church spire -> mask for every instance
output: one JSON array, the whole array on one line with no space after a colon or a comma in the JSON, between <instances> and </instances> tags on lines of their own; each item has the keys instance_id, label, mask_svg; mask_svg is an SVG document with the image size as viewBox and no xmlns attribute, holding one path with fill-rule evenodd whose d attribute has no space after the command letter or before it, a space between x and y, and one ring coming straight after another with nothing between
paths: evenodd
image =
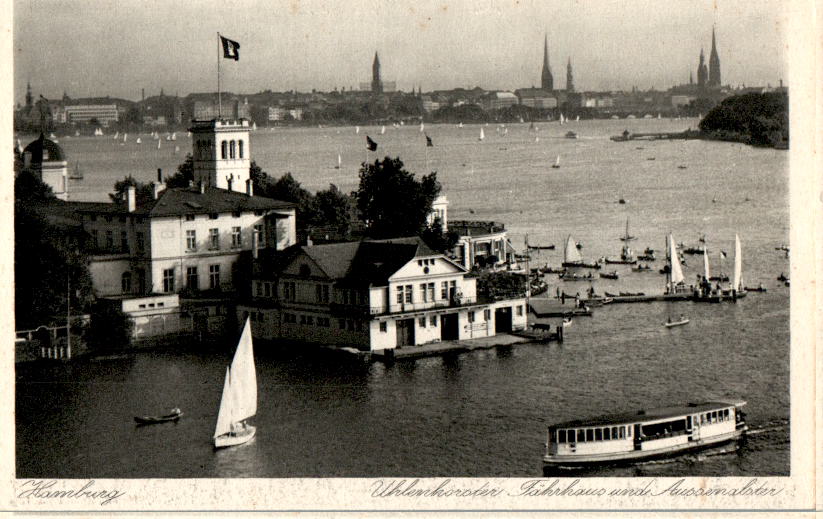
<instances>
[{"instance_id":1,"label":"church spire","mask_svg":"<svg viewBox=\"0 0 823 519\"><path fill-rule=\"evenodd\" d=\"M541 88L544 90L550 91L554 90L553 85L553 78L549 62L547 35L544 35L544 56L542 72L541 77Z\"/></svg>"},{"instance_id":2,"label":"church spire","mask_svg":"<svg viewBox=\"0 0 823 519\"><path fill-rule=\"evenodd\" d=\"M718 87L721 85L720 62L716 46L715 28L713 25L712 34L712 39L708 70L708 86L713 87Z\"/></svg>"},{"instance_id":3,"label":"church spire","mask_svg":"<svg viewBox=\"0 0 823 519\"><path fill-rule=\"evenodd\" d=\"M28 82L27 83L27 87L25 99L25 105L28 109L29 108L33 105L33 98L30 81Z\"/></svg>"},{"instance_id":4,"label":"church spire","mask_svg":"<svg viewBox=\"0 0 823 519\"><path fill-rule=\"evenodd\" d=\"M383 87L380 75L380 63L377 51L375 53L373 64L373 74L372 83L371 87L372 93L382 93Z\"/></svg>"},{"instance_id":5,"label":"church spire","mask_svg":"<svg viewBox=\"0 0 823 519\"><path fill-rule=\"evenodd\" d=\"M567 71L566 92L574 92L574 83L572 67L571 61L569 56L567 64Z\"/></svg>"}]
</instances>

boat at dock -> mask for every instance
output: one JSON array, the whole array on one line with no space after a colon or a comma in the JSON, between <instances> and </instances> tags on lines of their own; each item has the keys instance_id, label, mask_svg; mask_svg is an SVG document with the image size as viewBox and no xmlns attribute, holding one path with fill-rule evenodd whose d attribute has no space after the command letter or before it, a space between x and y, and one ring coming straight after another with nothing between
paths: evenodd
<instances>
[{"instance_id":1,"label":"boat at dock","mask_svg":"<svg viewBox=\"0 0 823 519\"><path fill-rule=\"evenodd\" d=\"M604 263L611 264L629 264L631 265L636 264L637 260L629 246L629 242L636 239L635 237L629 234L629 220L627 217L626 224L625 235L619 239L624 242L621 252L621 255L619 259L606 258Z\"/></svg>"},{"instance_id":2,"label":"boat at dock","mask_svg":"<svg viewBox=\"0 0 823 519\"><path fill-rule=\"evenodd\" d=\"M617 271L613 271L611 272L603 272L599 273L599 277L606 279L611 279L615 280L619 278Z\"/></svg>"},{"instance_id":3,"label":"boat at dock","mask_svg":"<svg viewBox=\"0 0 823 519\"><path fill-rule=\"evenodd\" d=\"M712 401L599 416L586 419L557 423L548 427L546 449L543 459L544 472L554 469L575 468L613 464L634 463L651 459L674 456L740 440L748 429L742 408L747 402L739 401Z\"/></svg>"},{"instance_id":4,"label":"boat at dock","mask_svg":"<svg viewBox=\"0 0 823 519\"><path fill-rule=\"evenodd\" d=\"M160 416L135 416L134 419L139 425L146 425L163 423L167 422L176 421L183 415L182 411L178 408L173 408L168 414Z\"/></svg>"},{"instance_id":5,"label":"boat at dock","mask_svg":"<svg viewBox=\"0 0 823 519\"><path fill-rule=\"evenodd\" d=\"M227 367L226 375L215 431L213 436L215 448L234 446L246 443L254 437L256 430L255 426L246 423L247 419L253 417L257 410L257 387L250 321L247 317L231 366Z\"/></svg>"},{"instance_id":6,"label":"boat at dock","mask_svg":"<svg viewBox=\"0 0 823 519\"><path fill-rule=\"evenodd\" d=\"M664 326L668 327L668 328L680 326L688 324L690 321L690 319L684 317L682 315L680 319L676 321L672 321L670 316L670 318L664 323Z\"/></svg>"}]
</instances>

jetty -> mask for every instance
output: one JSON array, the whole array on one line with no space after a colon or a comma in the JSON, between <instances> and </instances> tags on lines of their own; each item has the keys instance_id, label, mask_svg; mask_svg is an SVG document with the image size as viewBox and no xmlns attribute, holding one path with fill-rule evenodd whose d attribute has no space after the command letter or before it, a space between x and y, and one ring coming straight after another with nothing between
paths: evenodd
<instances>
[{"instance_id":1,"label":"jetty","mask_svg":"<svg viewBox=\"0 0 823 519\"><path fill-rule=\"evenodd\" d=\"M698 130L692 130L691 129L681 132L651 132L633 133L625 131L620 135L610 137L611 140L617 142L621 142L641 140L646 140L650 141L657 140L688 139L703 139L704 135Z\"/></svg>"},{"instance_id":2,"label":"jetty","mask_svg":"<svg viewBox=\"0 0 823 519\"><path fill-rule=\"evenodd\" d=\"M462 353L476 350L491 349L511 346L516 344L541 343L553 341L562 342L563 338L562 327L556 327L556 331L552 333L544 326L533 325L530 329L499 334L491 337L482 337L460 340L444 341L412 346L406 346L394 349L376 350L370 353L370 359L386 362L404 359L413 359L427 357Z\"/></svg>"},{"instance_id":3,"label":"jetty","mask_svg":"<svg viewBox=\"0 0 823 519\"><path fill-rule=\"evenodd\" d=\"M560 299L538 298L530 298L529 303L530 310L538 318L553 317L592 316L592 310L584 305L576 306L574 297L566 297L567 303L563 303ZM582 299L581 303L586 303Z\"/></svg>"}]
</instances>

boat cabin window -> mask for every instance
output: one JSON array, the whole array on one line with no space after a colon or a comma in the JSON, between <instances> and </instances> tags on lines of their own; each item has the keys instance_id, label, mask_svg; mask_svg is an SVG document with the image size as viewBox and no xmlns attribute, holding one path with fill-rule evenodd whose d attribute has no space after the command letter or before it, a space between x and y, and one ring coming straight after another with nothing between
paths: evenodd
<instances>
[{"instance_id":1,"label":"boat cabin window","mask_svg":"<svg viewBox=\"0 0 823 519\"><path fill-rule=\"evenodd\" d=\"M602 429L598 428L599 429L595 429L595 441L602 441L603 439Z\"/></svg>"},{"instance_id":2,"label":"boat cabin window","mask_svg":"<svg viewBox=\"0 0 823 519\"><path fill-rule=\"evenodd\" d=\"M558 432L558 443L566 443L566 430L561 430L559 431Z\"/></svg>"},{"instance_id":3,"label":"boat cabin window","mask_svg":"<svg viewBox=\"0 0 823 519\"><path fill-rule=\"evenodd\" d=\"M729 420L730 416L730 411L729 409L725 409L723 412L723 415L725 420Z\"/></svg>"},{"instance_id":4,"label":"boat cabin window","mask_svg":"<svg viewBox=\"0 0 823 519\"><path fill-rule=\"evenodd\" d=\"M581 429L579 430L577 430L577 441L580 442L585 442L585 430Z\"/></svg>"},{"instance_id":5,"label":"boat cabin window","mask_svg":"<svg viewBox=\"0 0 823 519\"><path fill-rule=\"evenodd\" d=\"M611 428L607 428L609 427L605 428L603 432L604 434L604 440L611 440Z\"/></svg>"},{"instance_id":6,"label":"boat cabin window","mask_svg":"<svg viewBox=\"0 0 823 519\"><path fill-rule=\"evenodd\" d=\"M586 441L589 442L594 441L593 429L587 429L586 432Z\"/></svg>"}]
</instances>

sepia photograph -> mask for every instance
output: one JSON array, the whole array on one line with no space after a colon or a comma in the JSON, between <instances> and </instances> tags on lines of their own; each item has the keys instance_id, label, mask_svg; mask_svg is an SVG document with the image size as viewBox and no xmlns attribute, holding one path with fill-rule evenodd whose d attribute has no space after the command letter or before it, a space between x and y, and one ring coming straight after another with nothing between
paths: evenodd
<instances>
[{"instance_id":1,"label":"sepia photograph","mask_svg":"<svg viewBox=\"0 0 823 519\"><path fill-rule=\"evenodd\" d=\"M149 499L109 482L229 480L230 484L287 485L297 477L343 484L360 480L363 498L427 497L441 493L489 498L507 485L509 497L570 495L599 480L670 496L766 496L793 475L793 337L794 300L790 120L790 3L786 1L463 1L379 2L153 1L11 0L13 78L9 78L13 157L13 268L13 419L14 507L94 509ZM722 482L702 487L689 478Z\"/></svg>"}]
</instances>

